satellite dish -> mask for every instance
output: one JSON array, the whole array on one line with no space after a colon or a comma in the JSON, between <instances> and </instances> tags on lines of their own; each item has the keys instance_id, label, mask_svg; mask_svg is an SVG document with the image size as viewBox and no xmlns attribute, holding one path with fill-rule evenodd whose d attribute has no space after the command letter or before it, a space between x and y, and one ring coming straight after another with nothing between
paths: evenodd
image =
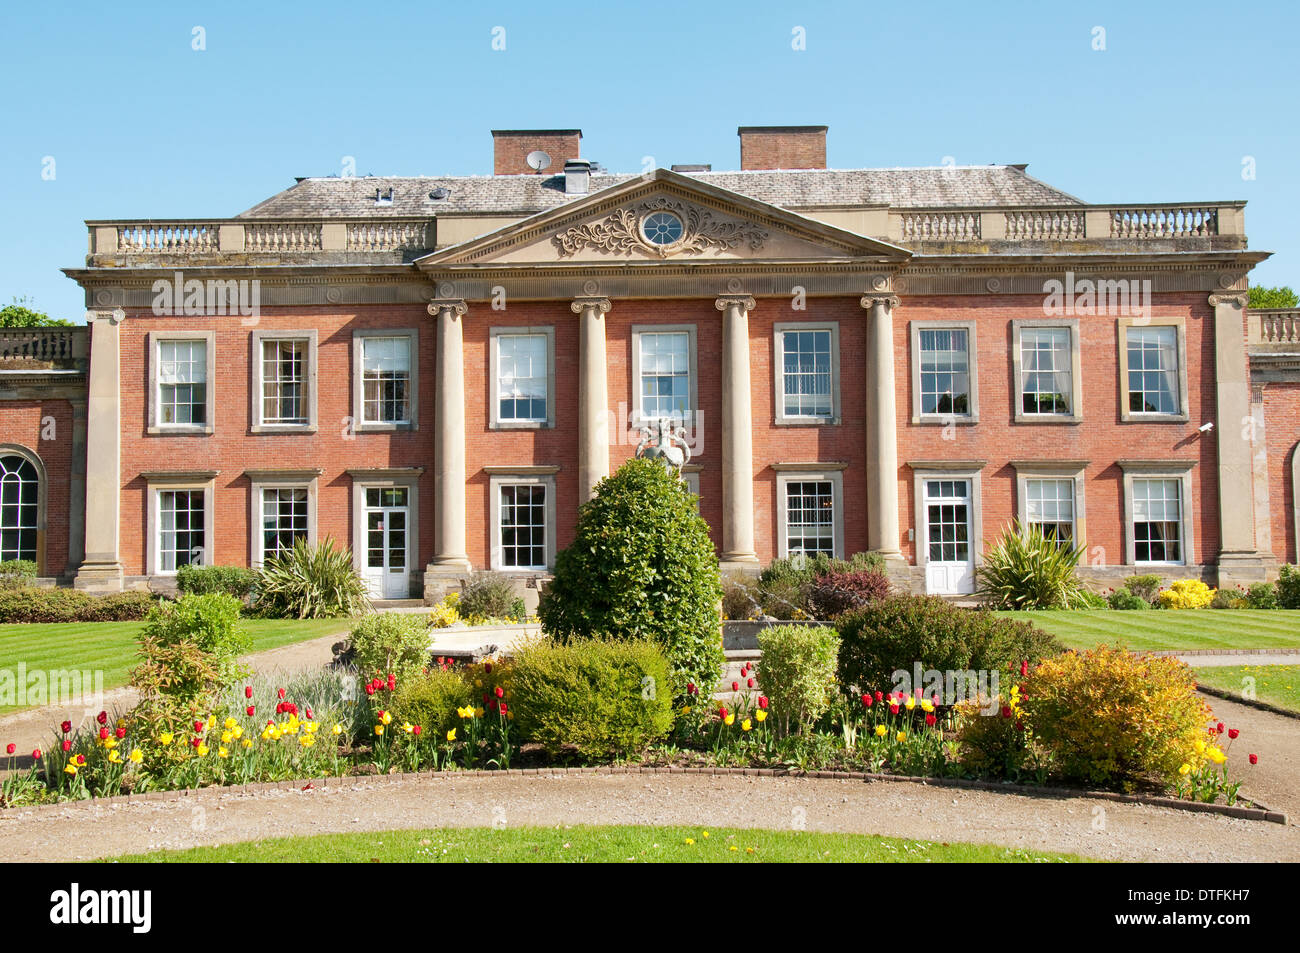
<instances>
[{"instance_id":1,"label":"satellite dish","mask_svg":"<svg viewBox=\"0 0 1300 953\"><path fill-rule=\"evenodd\" d=\"M549 167L552 161L551 156L547 153L540 150L530 152L526 158L527 165L535 171L539 172Z\"/></svg>"}]
</instances>

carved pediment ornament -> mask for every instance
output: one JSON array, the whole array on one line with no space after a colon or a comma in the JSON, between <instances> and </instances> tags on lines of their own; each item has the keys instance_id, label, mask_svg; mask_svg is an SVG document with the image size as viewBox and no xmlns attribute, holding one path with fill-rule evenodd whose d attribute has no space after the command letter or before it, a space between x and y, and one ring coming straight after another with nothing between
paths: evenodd
<instances>
[{"instance_id":1,"label":"carved pediment ornament","mask_svg":"<svg viewBox=\"0 0 1300 953\"><path fill-rule=\"evenodd\" d=\"M757 252L768 238L768 231L749 221L717 221L711 212L690 203L666 196L661 196L629 206L617 209L602 219L570 228L553 236L552 240L562 257L573 256L586 247L613 254L630 255L638 253L664 258L680 254L700 254L711 248L722 250L732 249L745 245ZM642 224L647 216L656 212L668 212L678 217L682 224L682 235L671 244L655 244L645 237Z\"/></svg>"}]
</instances>

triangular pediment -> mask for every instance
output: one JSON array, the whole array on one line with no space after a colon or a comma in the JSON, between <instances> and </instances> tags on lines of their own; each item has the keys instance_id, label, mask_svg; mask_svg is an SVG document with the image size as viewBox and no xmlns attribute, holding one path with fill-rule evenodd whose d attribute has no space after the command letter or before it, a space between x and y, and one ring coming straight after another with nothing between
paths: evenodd
<instances>
[{"instance_id":1,"label":"triangular pediment","mask_svg":"<svg viewBox=\"0 0 1300 953\"><path fill-rule=\"evenodd\" d=\"M804 261L903 262L911 255L908 250L831 226L754 199L661 168L652 173L600 191L419 259L417 264L426 269L491 266L632 264L663 262L791 262Z\"/></svg>"}]
</instances>

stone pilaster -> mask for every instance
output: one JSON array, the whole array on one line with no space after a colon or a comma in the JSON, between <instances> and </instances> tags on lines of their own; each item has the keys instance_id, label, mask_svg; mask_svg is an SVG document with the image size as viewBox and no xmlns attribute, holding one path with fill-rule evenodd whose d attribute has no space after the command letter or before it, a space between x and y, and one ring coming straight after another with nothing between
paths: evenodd
<instances>
[{"instance_id":1,"label":"stone pilaster","mask_svg":"<svg viewBox=\"0 0 1300 953\"><path fill-rule=\"evenodd\" d=\"M1265 561L1257 548L1249 376L1243 320L1248 295L1244 290L1210 294L1209 303L1214 309L1216 400L1220 542L1218 557L1218 583L1220 587L1262 581L1265 577Z\"/></svg>"},{"instance_id":2,"label":"stone pilaster","mask_svg":"<svg viewBox=\"0 0 1300 953\"><path fill-rule=\"evenodd\" d=\"M434 390L435 411L434 434L434 554L426 570L426 574L453 575L467 572L471 569L466 548L465 490L466 476L465 445L465 399L462 318L467 312L465 300L456 298L436 298L429 304L428 311L436 320L436 348Z\"/></svg>"},{"instance_id":3,"label":"stone pilaster","mask_svg":"<svg viewBox=\"0 0 1300 953\"><path fill-rule=\"evenodd\" d=\"M593 497L595 486L609 474L609 449L610 433L608 401L606 332L604 316L612 308L608 297L588 296L571 301L571 310L579 315L580 327L579 360L579 463L578 467L579 503L587 502Z\"/></svg>"},{"instance_id":4,"label":"stone pilaster","mask_svg":"<svg viewBox=\"0 0 1300 953\"><path fill-rule=\"evenodd\" d=\"M120 324L124 316L121 311L95 311L87 314L91 335L88 392L86 407L85 554L74 580L75 588L96 591L121 591L123 584L123 569L120 559L121 440L120 363Z\"/></svg>"},{"instance_id":5,"label":"stone pilaster","mask_svg":"<svg viewBox=\"0 0 1300 953\"><path fill-rule=\"evenodd\" d=\"M722 413L721 434L722 448L723 550L720 561L724 570L752 572L759 562L755 550L753 479L751 364L748 313L756 307L753 297L742 294L728 294L715 299L715 306L723 315L722 380Z\"/></svg>"},{"instance_id":6,"label":"stone pilaster","mask_svg":"<svg viewBox=\"0 0 1300 953\"><path fill-rule=\"evenodd\" d=\"M860 303L867 313L866 370L866 413L868 548L889 560L901 562L899 516L896 389L894 360L893 313L899 302L898 296L890 294L869 294L862 297Z\"/></svg>"}]
</instances>

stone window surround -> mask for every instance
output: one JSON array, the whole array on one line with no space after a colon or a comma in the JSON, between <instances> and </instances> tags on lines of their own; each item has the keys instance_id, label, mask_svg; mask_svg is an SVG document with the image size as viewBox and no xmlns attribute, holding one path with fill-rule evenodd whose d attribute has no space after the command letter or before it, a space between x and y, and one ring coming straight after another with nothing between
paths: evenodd
<instances>
[{"instance_id":1,"label":"stone window surround","mask_svg":"<svg viewBox=\"0 0 1300 953\"><path fill-rule=\"evenodd\" d=\"M252 375L250 433L315 433L318 429L318 331L314 329L298 330L254 330L251 335L251 354L250 369ZM263 423L263 374L264 370L263 343L269 340L305 340L308 345L306 368L306 388L307 420L306 424Z\"/></svg>"},{"instance_id":2,"label":"stone window surround","mask_svg":"<svg viewBox=\"0 0 1300 953\"><path fill-rule=\"evenodd\" d=\"M932 425L941 426L949 424L973 425L978 423L979 415L978 380L978 351L975 320L915 319L909 321L911 387L912 393L911 424L916 425ZM952 415L929 413L921 414L921 364L920 331L925 330L942 330L963 329L967 331L967 343L969 386L969 413L965 415Z\"/></svg>"},{"instance_id":3,"label":"stone window surround","mask_svg":"<svg viewBox=\"0 0 1300 953\"><path fill-rule=\"evenodd\" d=\"M986 461L914 461L907 464L913 469L915 562L918 569L923 569L928 563L928 541L924 532L927 522L924 482L933 479L954 480L967 480L970 484L970 549L975 569L982 565L984 542L982 516L982 471Z\"/></svg>"},{"instance_id":4,"label":"stone window surround","mask_svg":"<svg viewBox=\"0 0 1300 953\"><path fill-rule=\"evenodd\" d=\"M38 576L43 576L46 571L47 517L48 479L44 463L36 452L20 444L14 443L0 443L0 456L19 456L32 464L37 474L37 501L38 505L37 524L36 559Z\"/></svg>"},{"instance_id":5,"label":"stone window surround","mask_svg":"<svg viewBox=\"0 0 1300 953\"><path fill-rule=\"evenodd\" d=\"M1120 423L1184 423L1190 420L1189 405L1188 372L1186 333L1186 317L1180 316L1156 317L1126 316L1117 318L1120 406ZM1179 366L1178 370L1179 402L1180 412L1176 414L1138 413L1129 410L1127 328L1134 327L1154 327L1171 326L1176 328L1177 348Z\"/></svg>"},{"instance_id":6,"label":"stone window surround","mask_svg":"<svg viewBox=\"0 0 1300 953\"><path fill-rule=\"evenodd\" d=\"M489 384L487 389L489 405L489 430L521 430L554 429L556 422L555 330L553 325L539 326L489 327ZM499 357L498 346L500 337L515 335L546 335L547 373L547 413L545 421L500 420L499 373Z\"/></svg>"},{"instance_id":7,"label":"stone window surround","mask_svg":"<svg viewBox=\"0 0 1300 953\"><path fill-rule=\"evenodd\" d=\"M775 403L774 408L774 424L778 426L836 426L842 423L839 330L839 321L808 321L804 322L778 322L773 325L774 355L772 370ZM831 402L832 412L830 417L804 416L790 416L785 414L784 390L783 335L789 331L807 331L826 330L830 332L831 366Z\"/></svg>"},{"instance_id":8,"label":"stone window surround","mask_svg":"<svg viewBox=\"0 0 1300 953\"><path fill-rule=\"evenodd\" d=\"M1011 321L1012 337L1011 353L1013 365L1014 384L1012 389L1014 422L1032 424L1071 424L1083 422L1081 350L1079 318L1064 318L1060 319L1017 319ZM1070 332L1071 385L1070 402L1070 413L1066 415L1025 413L1023 409L1022 331L1027 328L1065 329Z\"/></svg>"},{"instance_id":9,"label":"stone window surround","mask_svg":"<svg viewBox=\"0 0 1300 953\"><path fill-rule=\"evenodd\" d=\"M250 567L259 568L264 563L263 508L263 489L307 489L307 543L314 546L317 541L317 479L323 473L323 469L287 470L250 470L243 473L251 482L250 511Z\"/></svg>"},{"instance_id":10,"label":"stone window surround","mask_svg":"<svg viewBox=\"0 0 1300 953\"><path fill-rule=\"evenodd\" d=\"M160 567L161 546L160 533L160 491L202 489L204 495L204 549L201 566L215 566L215 479L220 471L160 471L141 473L147 484L146 575L174 577L175 571L163 571Z\"/></svg>"},{"instance_id":11,"label":"stone window surround","mask_svg":"<svg viewBox=\"0 0 1300 953\"><path fill-rule=\"evenodd\" d=\"M384 488L403 487L408 489L408 569L413 583L417 583L423 570L419 566L420 551L419 544L419 484L424 471L423 467L403 468L358 468L345 471L352 479L352 508L351 531L353 564L358 572L365 572L365 556L367 549L365 512L366 512L365 490L372 488Z\"/></svg>"},{"instance_id":12,"label":"stone window surround","mask_svg":"<svg viewBox=\"0 0 1300 953\"><path fill-rule=\"evenodd\" d=\"M631 382L632 429L653 422L642 416L641 335L645 333L661 333L684 332L688 334L689 378L689 410L681 426L690 429L696 425L699 410L698 387L698 329L696 324L638 324L631 327Z\"/></svg>"},{"instance_id":13,"label":"stone window surround","mask_svg":"<svg viewBox=\"0 0 1300 953\"><path fill-rule=\"evenodd\" d=\"M1085 472L1089 461L1043 460L1039 461L1012 461L1011 465L1016 471L1017 517L1024 537L1028 535L1027 512L1027 481L1033 479L1071 479L1073 483L1073 540L1076 548L1085 545L1087 537L1085 495Z\"/></svg>"},{"instance_id":14,"label":"stone window surround","mask_svg":"<svg viewBox=\"0 0 1300 953\"><path fill-rule=\"evenodd\" d=\"M182 436L209 435L214 434L215 398L216 330L179 330L150 331L147 336L149 379L147 434L152 435L178 435ZM162 341L201 340L205 342L206 366L205 397L205 423L201 425L187 424L162 424L159 420L159 351Z\"/></svg>"},{"instance_id":15,"label":"stone window surround","mask_svg":"<svg viewBox=\"0 0 1300 953\"><path fill-rule=\"evenodd\" d=\"M1293 523L1295 544L1298 553L1300 553L1300 442L1291 451L1291 458L1290 469L1292 480ZM1299 554L1296 561L1300 561ZM1284 558L1287 553L1283 552Z\"/></svg>"},{"instance_id":16,"label":"stone window surround","mask_svg":"<svg viewBox=\"0 0 1300 953\"><path fill-rule=\"evenodd\" d=\"M365 328L352 330L352 415L354 432L418 432L419 386L419 373L420 357L418 328ZM410 338L410 361L408 397L408 421L403 423L373 422L364 421L363 341L369 337L390 338L406 336Z\"/></svg>"},{"instance_id":17,"label":"stone window surround","mask_svg":"<svg viewBox=\"0 0 1300 953\"><path fill-rule=\"evenodd\" d=\"M1192 511L1193 490L1192 473L1199 460L1122 460L1117 462L1123 473L1123 505L1125 557L1125 565L1141 567L1180 566L1191 566L1197 564L1194 542ZM1133 526L1133 481L1135 479L1176 479L1180 481L1181 548L1183 559L1179 562L1136 562Z\"/></svg>"},{"instance_id":18,"label":"stone window surround","mask_svg":"<svg viewBox=\"0 0 1300 953\"><path fill-rule=\"evenodd\" d=\"M555 565L557 524L556 511L556 481L555 474L559 472L559 466L507 466L487 466L483 469L489 476L489 512L490 530L489 567L492 571L515 575L530 576L553 571ZM545 515L546 524L545 553L546 564L544 568L530 567L505 567L502 563L501 549L500 492L502 487L512 485L540 485L546 488Z\"/></svg>"},{"instance_id":19,"label":"stone window surround","mask_svg":"<svg viewBox=\"0 0 1300 953\"><path fill-rule=\"evenodd\" d=\"M846 463L812 463L780 463L771 465L776 472L777 516L777 558L788 558L788 496L787 485L792 482L830 482L832 486L833 518L833 558L845 559L843 473Z\"/></svg>"}]
</instances>

